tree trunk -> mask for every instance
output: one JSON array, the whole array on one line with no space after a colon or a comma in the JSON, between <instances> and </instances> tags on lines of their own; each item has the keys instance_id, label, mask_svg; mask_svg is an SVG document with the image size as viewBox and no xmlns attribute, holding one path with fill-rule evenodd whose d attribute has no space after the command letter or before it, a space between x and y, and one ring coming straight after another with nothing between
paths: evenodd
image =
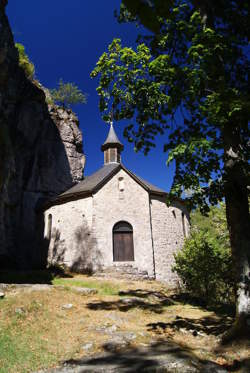
<instances>
[{"instance_id":1,"label":"tree trunk","mask_svg":"<svg viewBox=\"0 0 250 373\"><path fill-rule=\"evenodd\" d=\"M240 133L240 128L236 125L229 123L225 127L223 132L224 150L224 171L225 191L226 213L231 245L234 267L237 290L236 303L236 317L235 322L232 328L225 336L224 341L237 337L246 335L250 335L250 221L248 201L248 190L249 166L246 158L244 160L244 141L242 141Z\"/></svg>"}]
</instances>

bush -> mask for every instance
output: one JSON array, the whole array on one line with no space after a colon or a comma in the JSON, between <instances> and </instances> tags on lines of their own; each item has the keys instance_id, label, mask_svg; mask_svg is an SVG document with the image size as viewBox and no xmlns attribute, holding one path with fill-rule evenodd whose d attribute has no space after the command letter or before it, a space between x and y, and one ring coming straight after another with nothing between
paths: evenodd
<instances>
[{"instance_id":1,"label":"bush","mask_svg":"<svg viewBox=\"0 0 250 373\"><path fill-rule=\"evenodd\" d=\"M175 259L176 263L173 269L181 279L186 289L194 296L204 299L207 303L224 302L230 303L233 299L233 284L232 259L230 249L223 246L213 235L203 231L192 231L190 238L186 239L183 250L179 252L175 255Z\"/></svg>"},{"instance_id":2,"label":"bush","mask_svg":"<svg viewBox=\"0 0 250 373\"><path fill-rule=\"evenodd\" d=\"M16 43L15 45L18 50L19 56L19 65L24 71L27 78L32 79L34 78L35 69L34 65L29 59L25 51L25 47L21 44L20 43Z\"/></svg>"}]
</instances>

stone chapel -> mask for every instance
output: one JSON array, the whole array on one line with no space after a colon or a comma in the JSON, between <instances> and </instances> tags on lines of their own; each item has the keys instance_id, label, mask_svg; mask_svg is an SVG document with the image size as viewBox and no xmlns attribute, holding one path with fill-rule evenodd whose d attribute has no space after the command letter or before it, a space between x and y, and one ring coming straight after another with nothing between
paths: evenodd
<instances>
[{"instance_id":1,"label":"stone chapel","mask_svg":"<svg viewBox=\"0 0 250 373\"><path fill-rule=\"evenodd\" d=\"M144 180L126 168L121 161L121 153L124 147L118 138L111 123L108 136L101 148L104 154L104 164L98 171L84 179L49 202L44 212L45 226L44 237L49 247L48 254L48 265L62 265L74 271L87 272L101 272L109 271L114 272L129 273L142 278L150 278L164 281L174 286L177 278L171 269L174 262L174 254L182 248L184 240L189 231L189 216L183 200L176 200L169 208L166 204L166 192Z\"/></svg>"}]
</instances>

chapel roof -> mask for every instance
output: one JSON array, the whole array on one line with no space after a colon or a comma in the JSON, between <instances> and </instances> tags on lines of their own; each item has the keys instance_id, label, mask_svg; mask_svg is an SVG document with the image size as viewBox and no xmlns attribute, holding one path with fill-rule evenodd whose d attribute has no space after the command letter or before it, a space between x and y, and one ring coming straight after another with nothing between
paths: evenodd
<instances>
[{"instance_id":1,"label":"chapel roof","mask_svg":"<svg viewBox=\"0 0 250 373\"><path fill-rule=\"evenodd\" d=\"M63 193L58 196L54 199L50 201L53 205L53 202L60 202L68 200L82 196L90 195L94 193L98 190L114 175L121 169L122 169L147 191L151 194L166 195L167 193L163 190L159 188L139 177L127 169L124 165L116 163L111 163L105 165L93 174L89 176L85 177L85 179Z\"/></svg>"}]
</instances>

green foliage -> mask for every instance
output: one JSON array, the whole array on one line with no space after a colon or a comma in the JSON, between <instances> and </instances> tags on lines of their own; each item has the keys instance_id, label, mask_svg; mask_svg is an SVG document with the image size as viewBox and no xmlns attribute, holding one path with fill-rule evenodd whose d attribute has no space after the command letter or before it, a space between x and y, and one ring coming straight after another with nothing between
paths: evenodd
<instances>
[{"instance_id":1,"label":"green foliage","mask_svg":"<svg viewBox=\"0 0 250 373\"><path fill-rule=\"evenodd\" d=\"M248 174L248 123L250 115L250 95L248 79L250 69L249 36L249 4L234 1L222 2L214 2L213 7L201 1L155 0L148 2L141 0L123 0L118 18L119 22L126 21L135 22L148 28L151 32L139 37L136 49L123 47L119 39L114 39L107 50L100 58L91 74L92 78L99 78L99 85L97 91L100 98L99 107L105 121L112 111L115 120L130 120L123 133L130 142L134 142L136 150L140 150L147 154L151 148L155 146L155 139L158 134L165 134L166 142L163 150L169 153L167 163L176 162L176 172L171 191L170 197L181 196L183 190L192 189L193 193L189 200L192 206L200 206L203 212L207 212L210 205L215 205L223 199L226 176L223 167L224 162L225 130L233 123L233 137L238 136L242 144L237 148L237 154L243 173Z\"/></svg>"},{"instance_id":2,"label":"green foliage","mask_svg":"<svg viewBox=\"0 0 250 373\"><path fill-rule=\"evenodd\" d=\"M19 56L19 65L24 71L27 78L32 79L34 78L35 69L34 65L29 59L25 51L25 47L21 44L20 43L16 43L15 45L18 50Z\"/></svg>"},{"instance_id":3,"label":"green foliage","mask_svg":"<svg viewBox=\"0 0 250 373\"><path fill-rule=\"evenodd\" d=\"M62 79L59 79L58 89L54 89L50 90L50 93L53 101L64 107L70 107L71 105L78 104L85 104L87 101L86 94L85 94L73 83L64 83Z\"/></svg>"},{"instance_id":4,"label":"green foliage","mask_svg":"<svg viewBox=\"0 0 250 373\"><path fill-rule=\"evenodd\" d=\"M217 240L215 239L207 233L201 232L195 232L197 233L192 233L190 238L186 240L184 249L175 256L176 263L173 269L179 276L188 291L194 296L205 299L206 303L215 303L219 301L228 302L232 301L233 288L232 267L232 261L229 248L228 250L219 245Z\"/></svg>"},{"instance_id":5,"label":"green foliage","mask_svg":"<svg viewBox=\"0 0 250 373\"><path fill-rule=\"evenodd\" d=\"M230 246L229 233L227 227L226 212L225 203L222 203L218 206L214 206L210 207L210 210L207 216L202 215L198 209L194 210L191 215L192 232L197 232L201 231L207 234L215 239L218 243L222 247L229 250Z\"/></svg>"},{"instance_id":6,"label":"green foliage","mask_svg":"<svg viewBox=\"0 0 250 373\"><path fill-rule=\"evenodd\" d=\"M175 257L176 263L173 269L180 277L186 289L193 295L205 299L208 303L223 302L233 302L234 284L232 258L226 223L225 208L224 203L219 207L213 207L210 211L207 217L202 216L200 212L196 210L191 216L192 225L191 236L185 240L184 248Z\"/></svg>"}]
</instances>

